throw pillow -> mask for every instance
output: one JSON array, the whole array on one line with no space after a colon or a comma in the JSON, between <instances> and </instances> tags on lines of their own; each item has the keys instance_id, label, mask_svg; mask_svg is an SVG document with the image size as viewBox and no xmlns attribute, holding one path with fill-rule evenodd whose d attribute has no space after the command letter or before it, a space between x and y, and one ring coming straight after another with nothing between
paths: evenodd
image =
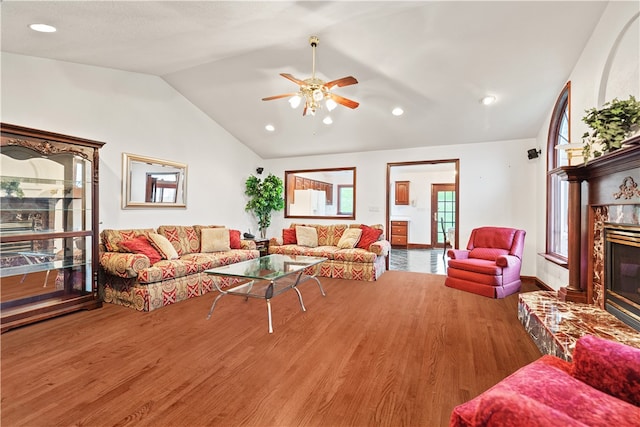
<instances>
[{"instance_id":1,"label":"throw pillow","mask_svg":"<svg viewBox=\"0 0 640 427\"><path fill-rule=\"evenodd\" d=\"M350 228L345 230L342 235L337 245L340 249L349 249L354 248L360 239L362 234L362 230L358 228Z\"/></svg>"},{"instance_id":2,"label":"throw pillow","mask_svg":"<svg viewBox=\"0 0 640 427\"><path fill-rule=\"evenodd\" d=\"M318 247L318 236L316 227L297 226L295 229L296 233L296 238L297 244L301 246L312 247Z\"/></svg>"},{"instance_id":3,"label":"throw pillow","mask_svg":"<svg viewBox=\"0 0 640 427\"><path fill-rule=\"evenodd\" d=\"M119 245L123 248L127 250L132 253L145 255L149 258L151 266L162 259L161 255L151 244L148 239L144 236L139 236L129 240L121 241Z\"/></svg>"},{"instance_id":4,"label":"throw pillow","mask_svg":"<svg viewBox=\"0 0 640 427\"><path fill-rule=\"evenodd\" d=\"M242 247L241 242L240 231L238 230L229 230L230 242L230 249L241 249Z\"/></svg>"},{"instance_id":5,"label":"throw pillow","mask_svg":"<svg viewBox=\"0 0 640 427\"><path fill-rule=\"evenodd\" d=\"M362 234L359 241L356 246L357 247L362 249L369 250L370 245L377 241L382 234L382 230L371 227L365 225L361 225Z\"/></svg>"},{"instance_id":6,"label":"throw pillow","mask_svg":"<svg viewBox=\"0 0 640 427\"><path fill-rule=\"evenodd\" d=\"M293 244L297 244L296 235L296 229L294 228L286 228L288 229L283 229L283 245Z\"/></svg>"},{"instance_id":7,"label":"throw pillow","mask_svg":"<svg viewBox=\"0 0 640 427\"><path fill-rule=\"evenodd\" d=\"M152 246L159 252L163 259L167 259L170 260L179 258L178 254L176 250L171 243L166 237L156 233L149 233L147 236Z\"/></svg>"},{"instance_id":8,"label":"throw pillow","mask_svg":"<svg viewBox=\"0 0 640 427\"><path fill-rule=\"evenodd\" d=\"M228 228L207 228L201 230L201 252L205 253L209 252L230 251L230 234Z\"/></svg>"}]
</instances>

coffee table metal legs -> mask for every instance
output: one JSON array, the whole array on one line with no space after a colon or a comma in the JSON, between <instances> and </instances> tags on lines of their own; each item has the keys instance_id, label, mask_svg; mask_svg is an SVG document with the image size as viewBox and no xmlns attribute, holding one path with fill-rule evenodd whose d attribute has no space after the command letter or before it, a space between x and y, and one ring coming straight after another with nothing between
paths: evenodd
<instances>
[{"instance_id":1,"label":"coffee table metal legs","mask_svg":"<svg viewBox=\"0 0 640 427\"><path fill-rule=\"evenodd\" d=\"M301 293L297 287L299 284L311 279L315 280L319 287L321 293L323 297L326 296L325 292L318 278L314 276L304 276L300 274L297 279L295 285L291 286L297 294L302 311L306 313L306 310ZM273 295L274 282L272 281L265 292L264 299L266 300L268 315L268 327L269 333L273 333L272 314L271 305L270 301ZM212 305L206 318L208 320L210 319L217 303L220 298L228 293L228 292L222 289L216 284L216 288L220 293L214 300ZM249 294L253 286L254 281L247 284L246 296L245 300L248 300L249 296L253 296ZM239 293L235 293L235 295L240 295Z\"/></svg>"}]
</instances>

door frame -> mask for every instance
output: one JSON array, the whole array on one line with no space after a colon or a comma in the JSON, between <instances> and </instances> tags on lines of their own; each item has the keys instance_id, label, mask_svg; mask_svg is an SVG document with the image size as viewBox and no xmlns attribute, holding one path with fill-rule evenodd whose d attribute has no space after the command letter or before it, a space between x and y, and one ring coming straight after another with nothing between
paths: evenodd
<instances>
[{"instance_id":1,"label":"door frame","mask_svg":"<svg viewBox=\"0 0 640 427\"><path fill-rule=\"evenodd\" d=\"M455 170L455 190L456 194L455 207L456 211L455 224L455 235L453 245L458 248L459 232L459 224L460 212L459 208L460 194L459 188L460 174L460 163L459 159L442 159L440 160L429 160L398 162L391 162L387 163L386 185L386 214L385 223L386 239L390 241L391 230L390 225L391 187L393 183L391 181L391 172L393 167L402 167L411 166L422 167L432 165L440 165L446 163L452 163ZM408 241L408 248L412 247L411 243ZM434 247L434 241L431 242L431 247ZM425 221L427 221L426 214L425 216Z\"/></svg>"}]
</instances>

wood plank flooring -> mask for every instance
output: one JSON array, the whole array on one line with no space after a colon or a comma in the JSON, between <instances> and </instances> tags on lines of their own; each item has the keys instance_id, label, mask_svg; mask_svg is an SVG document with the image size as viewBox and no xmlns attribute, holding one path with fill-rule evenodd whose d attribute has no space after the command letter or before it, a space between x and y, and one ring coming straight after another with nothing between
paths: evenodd
<instances>
[{"instance_id":1,"label":"wood plank flooring","mask_svg":"<svg viewBox=\"0 0 640 427\"><path fill-rule=\"evenodd\" d=\"M266 303L227 295L220 299L210 321L205 319L215 293L146 314L108 304L99 309L75 313L1 334L1 426L309 426L447 426L452 408L480 393L541 355L517 319L517 295L495 300L444 287L444 276L388 270L377 282L360 282L321 278L327 296L323 298L313 280L300 286L307 311L302 313L295 292L289 292L272 299L274 334L268 334Z\"/></svg>"}]
</instances>

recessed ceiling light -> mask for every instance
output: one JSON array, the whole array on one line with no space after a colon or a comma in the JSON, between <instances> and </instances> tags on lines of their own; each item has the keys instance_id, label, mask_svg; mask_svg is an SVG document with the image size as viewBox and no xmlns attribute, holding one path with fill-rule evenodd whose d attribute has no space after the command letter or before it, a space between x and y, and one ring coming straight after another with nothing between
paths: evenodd
<instances>
[{"instance_id":1,"label":"recessed ceiling light","mask_svg":"<svg viewBox=\"0 0 640 427\"><path fill-rule=\"evenodd\" d=\"M276 129L275 128L272 124L267 124L265 127L266 130L270 132L272 132Z\"/></svg>"},{"instance_id":2,"label":"recessed ceiling light","mask_svg":"<svg viewBox=\"0 0 640 427\"><path fill-rule=\"evenodd\" d=\"M392 114L395 116L401 116L404 112L404 110L403 109L399 107L395 107L392 111Z\"/></svg>"},{"instance_id":3,"label":"recessed ceiling light","mask_svg":"<svg viewBox=\"0 0 640 427\"><path fill-rule=\"evenodd\" d=\"M327 125L329 125L333 123L333 122L330 116L326 116L323 120L323 123Z\"/></svg>"},{"instance_id":4,"label":"recessed ceiling light","mask_svg":"<svg viewBox=\"0 0 640 427\"><path fill-rule=\"evenodd\" d=\"M496 102L496 97L491 95L487 96L486 96L481 99L481 103L484 105L490 105Z\"/></svg>"},{"instance_id":5,"label":"recessed ceiling light","mask_svg":"<svg viewBox=\"0 0 640 427\"><path fill-rule=\"evenodd\" d=\"M37 24L32 24L28 26L34 31L48 33L56 32L57 30L56 28L50 25L35 23Z\"/></svg>"}]
</instances>

